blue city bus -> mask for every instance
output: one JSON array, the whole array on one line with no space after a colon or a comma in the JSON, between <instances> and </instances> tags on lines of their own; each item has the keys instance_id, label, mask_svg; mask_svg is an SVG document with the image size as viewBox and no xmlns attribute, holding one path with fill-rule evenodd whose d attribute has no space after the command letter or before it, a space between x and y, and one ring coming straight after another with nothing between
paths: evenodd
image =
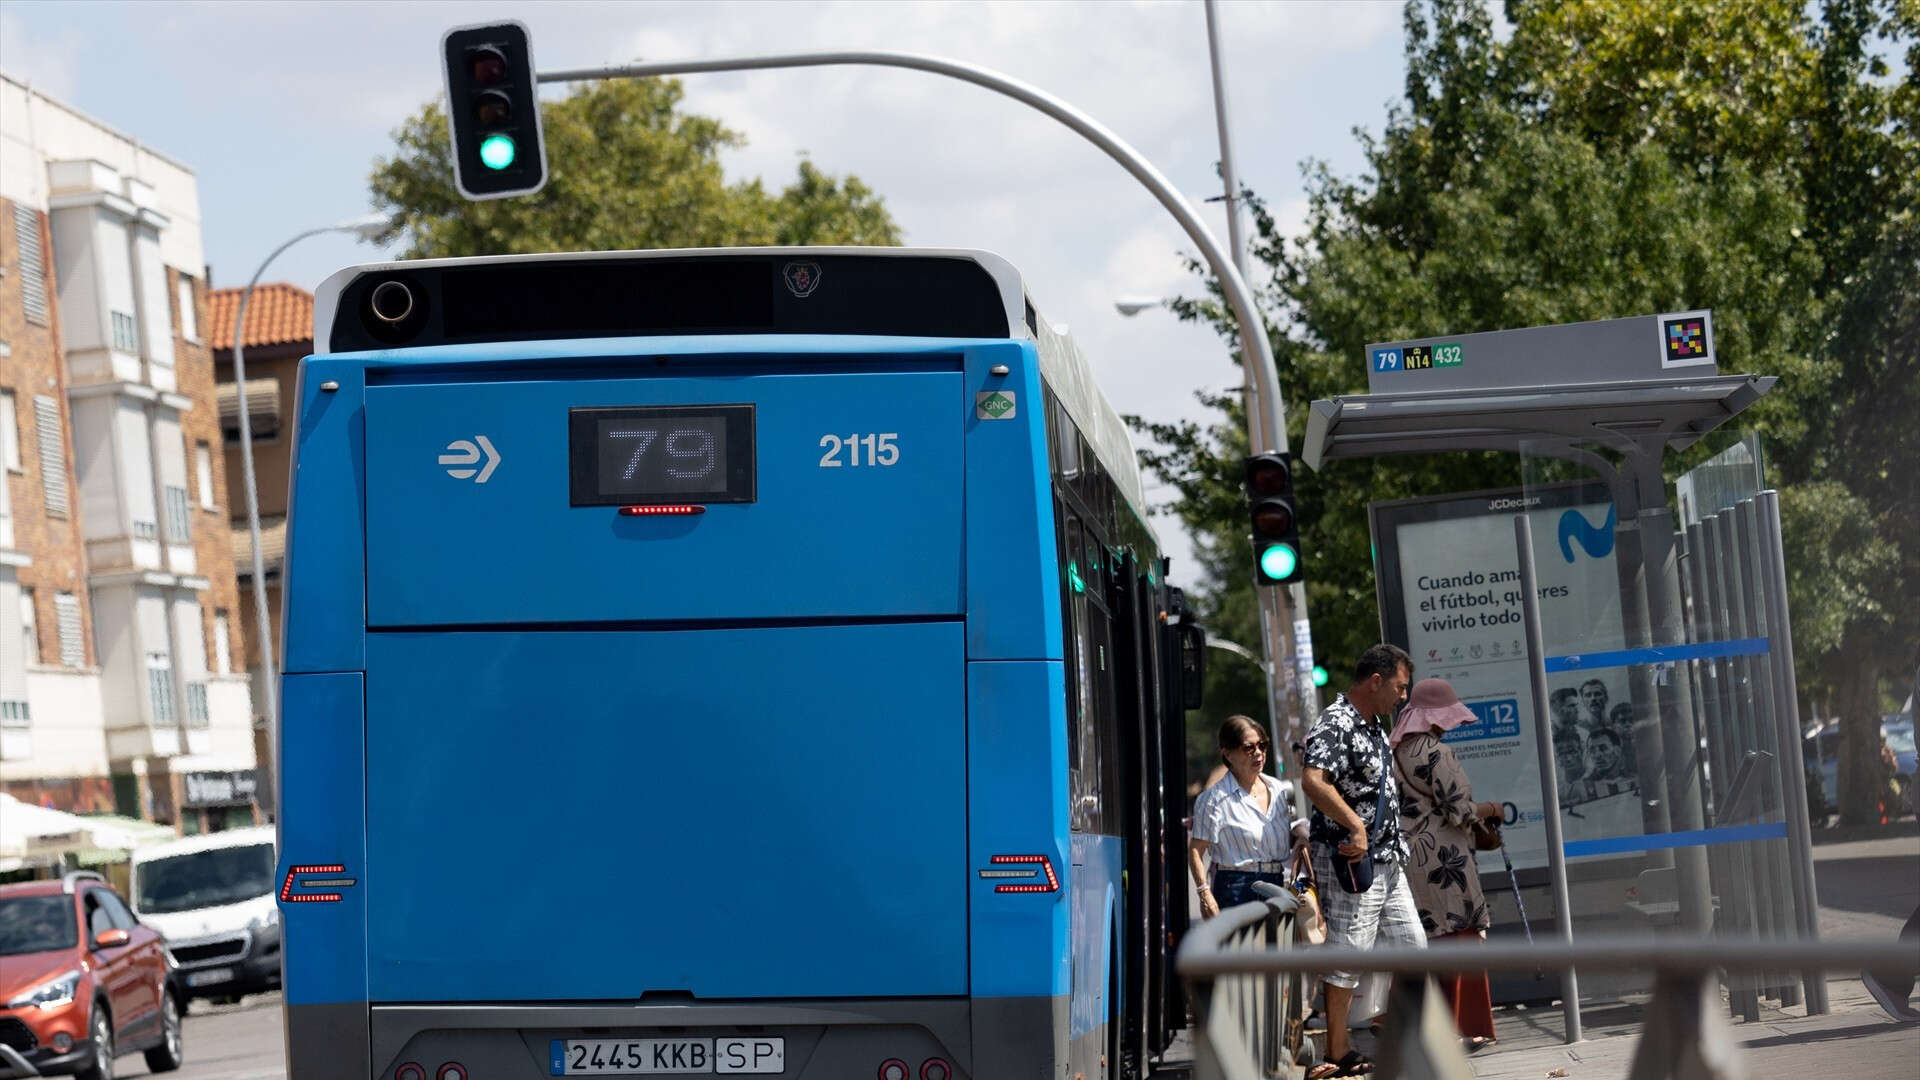
<instances>
[{"instance_id":1,"label":"blue city bus","mask_svg":"<svg viewBox=\"0 0 1920 1080\"><path fill-rule=\"evenodd\" d=\"M820 248L600 253L407 262L348 268L316 294L315 354L301 366L286 577L279 817L287 1047L292 1080L434 1080L718 1073L891 1080L1140 1077L1186 1019L1170 951L1185 927L1183 710L1197 704L1201 637L1165 580L1128 435L1072 343L1039 319L1011 265L979 251Z\"/></svg>"}]
</instances>

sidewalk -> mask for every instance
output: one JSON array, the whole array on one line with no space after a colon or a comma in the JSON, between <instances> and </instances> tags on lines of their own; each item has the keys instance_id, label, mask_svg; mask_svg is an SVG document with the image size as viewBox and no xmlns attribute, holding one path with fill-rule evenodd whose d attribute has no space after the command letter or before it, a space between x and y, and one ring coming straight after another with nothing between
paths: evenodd
<instances>
[{"instance_id":1,"label":"sidewalk","mask_svg":"<svg viewBox=\"0 0 1920 1080\"><path fill-rule=\"evenodd\" d=\"M1749 1078L1768 1078L1831 1074L1842 1063L1847 1076L1856 1080L1911 1080L1920 1075L1920 1025L1896 1025L1875 1005L1857 978L1829 980L1830 1014L1808 1018L1799 1010L1765 1009L1760 1021L1730 1024ZM1501 1009L1495 1015L1502 1042L1470 1059L1477 1080L1540 1080L1549 1076L1609 1080L1627 1077L1639 1039L1641 1006L1626 1005L1583 1012L1585 1041L1565 1046L1559 1009Z\"/></svg>"}]
</instances>

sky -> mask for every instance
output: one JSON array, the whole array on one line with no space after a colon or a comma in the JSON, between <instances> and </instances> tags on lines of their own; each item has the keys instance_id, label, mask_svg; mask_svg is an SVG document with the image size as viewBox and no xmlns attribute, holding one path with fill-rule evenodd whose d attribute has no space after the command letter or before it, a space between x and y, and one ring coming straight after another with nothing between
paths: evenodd
<instances>
[{"instance_id":1,"label":"sky","mask_svg":"<svg viewBox=\"0 0 1920 1080\"><path fill-rule=\"evenodd\" d=\"M437 42L448 27L516 17L530 28L537 68L549 71L625 62L846 49L922 52L984 65L1038 87L1089 113L1152 161L1227 244L1216 164L1220 157L1203 6L1196 2L881 3L876 0L609 3L239 2L54 3L8 0L0 4L0 68L196 170L207 260L215 287L242 285L270 252L295 233L369 212L367 176L403 120L442 92ZM759 176L775 191L790 181L803 155L831 174L856 174L882 195L910 245L990 249L1019 267L1043 317L1070 330L1117 410L1163 422L1211 419L1193 393L1238 386L1240 377L1219 337L1155 308L1128 319L1114 309L1118 298L1163 298L1198 291L1181 258L1198 250L1161 205L1117 164L1055 120L985 89L922 72L850 67L683 76L688 110L718 117L749 141L722 156L730 180ZM1301 164L1316 159L1349 176L1362 166L1355 127L1378 133L1405 77L1399 2L1275 3L1229 0L1218 7L1233 157L1242 182L1265 198L1285 228L1305 214ZM336 269L390 254L328 234L292 247L264 276L312 289ZM1156 519L1176 584L1198 575L1177 521ZM1165 503L1173 493L1147 477L1149 502Z\"/></svg>"}]
</instances>

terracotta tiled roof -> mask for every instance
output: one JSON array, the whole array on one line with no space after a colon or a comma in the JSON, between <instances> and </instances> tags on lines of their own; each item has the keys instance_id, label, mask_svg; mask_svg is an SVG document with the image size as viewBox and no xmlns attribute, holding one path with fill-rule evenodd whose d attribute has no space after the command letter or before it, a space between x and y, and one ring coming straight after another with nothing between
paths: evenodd
<instances>
[{"instance_id":1,"label":"terracotta tiled roof","mask_svg":"<svg viewBox=\"0 0 1920 1080\"><path fill-rule=\"evenodd\" d=\"M269 283L256 286L247 304L245 345L250 348L312 340L314 298L306 291L288 283ZM232 347L233 324L242 288L211 289L208 294L208 314L212 349L229 351Z\"/></svg>"}]
</instances>

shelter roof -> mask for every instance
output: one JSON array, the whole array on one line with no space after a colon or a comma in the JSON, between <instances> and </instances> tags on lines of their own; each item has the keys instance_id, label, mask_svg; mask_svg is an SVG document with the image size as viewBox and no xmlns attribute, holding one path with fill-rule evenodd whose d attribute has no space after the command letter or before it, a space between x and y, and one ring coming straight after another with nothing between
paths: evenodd
<instances>
[{"instance_id":1,"label":"shelter roof","mask_svg":"<svg viewBox=\"0 0 1920 1080\"><path fill-rule=\"evenodd\" d=\"M1326 461L1393 454L1483 450L1519 451L1528 441L1555 437L1619 447L1655 442L1671 448L1684 448L1750 406L1774 386L1777 377L1749 375L1704 375L1698 379L1601 383L1552 388L1472 389L1344 396L1313 401L1301 453L1308 466L1317 469Z\"/></svg>"}]
</instances>

